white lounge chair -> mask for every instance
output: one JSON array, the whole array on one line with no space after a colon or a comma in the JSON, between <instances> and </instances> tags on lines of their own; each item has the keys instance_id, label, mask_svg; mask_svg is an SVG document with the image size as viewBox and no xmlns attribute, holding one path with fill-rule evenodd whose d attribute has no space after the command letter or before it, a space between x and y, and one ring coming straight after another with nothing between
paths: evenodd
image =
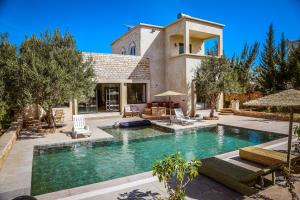
<instances>
[{"instance_id":1,"label":"white lounge chair","mask_svg":"<svg viewBox=\"0 0 300 200\"><path fill-rule=\"evenodd\" d=\"M185 116L183 113L182 109L180 108L176 108L174 110L175 112L175 116L176 120L182 124L182 125L187 124L192 124L197 121L192 119L188 116Z\"/></svg>"},{"instance_id":2,"label":"white lounge chair","mask_svg":"<svg viewBox=\"0 0 300 200\"><path fill-rule=\"evenodd\" d=\"M90 131L88 126L86 125L84 116L82 115L73 115L73 125L72 132L74 137L77 138L78 134L91 137L91 131Z\"/></svg>"}]
</instances>

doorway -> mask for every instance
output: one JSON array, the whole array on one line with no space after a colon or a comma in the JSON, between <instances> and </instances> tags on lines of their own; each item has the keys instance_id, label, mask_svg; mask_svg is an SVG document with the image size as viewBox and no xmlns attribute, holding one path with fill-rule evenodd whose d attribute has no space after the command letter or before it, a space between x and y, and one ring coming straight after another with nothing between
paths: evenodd
<instances>
[{"instance_id":1,"label":"doorway","mask_svg":"<svg viewBox=\"0 0 300 200\"><path fill-rule=\"evenodd\" d=\"M120 110L120 84L118 83L101 83L97 85L97 95L98 111L103 112L119 112Z\"/></svg>"}]
</instances>

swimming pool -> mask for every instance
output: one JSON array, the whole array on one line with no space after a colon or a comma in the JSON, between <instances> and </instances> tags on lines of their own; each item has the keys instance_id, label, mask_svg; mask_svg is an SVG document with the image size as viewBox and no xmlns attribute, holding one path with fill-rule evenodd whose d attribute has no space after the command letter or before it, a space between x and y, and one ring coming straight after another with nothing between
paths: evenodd
<instances>
[{"instance_id":1,"label":"swimming pool","mask_svg":"<svg viewBox=\"0 0 300 200\"><path fill-rule=\"evenodd\" d=\"M236 150L242 147L260 144L266 142L284 137L284 135L218 125L219 126L182 131L177 133L166 132L154 127L130 128L125 129L113 128L105 128L104 130L114 136L114 141L97 142L87 145L75 145L63 147L58 147L35 152L33 160L32 181L32 195L37 195L99 182L152 170L152 166L155 160L160 160L166 155L172 154L179 150L187 160L205 158L224 153Z\"/></svg>"}]
</instances>

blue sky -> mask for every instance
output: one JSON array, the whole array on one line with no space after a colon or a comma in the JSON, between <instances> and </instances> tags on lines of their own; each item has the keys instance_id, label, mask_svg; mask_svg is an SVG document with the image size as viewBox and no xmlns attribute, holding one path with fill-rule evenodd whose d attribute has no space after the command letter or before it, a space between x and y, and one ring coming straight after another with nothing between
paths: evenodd
<instances>
[{"instance_id":1,"label":"blue sky","mask_svg":"<svg viewBox=\"0 0 300 200\"><path fill-rule=\"evenodd\" d=\"M82 51L103 52L109 53L111 50L110 43L127 31L127 28L123 24L130 24L134 25L140 22L164 26L176 19L176 15L181 12L200 18L221 23L226 25L224 29L224 46L225 54L230 56L235 52L239 53L245 42L252 43L256 40L261 43L265 40L266 32L270 23L274 25L276 39L279 40L282 32L284 32L287 39L294 40L300 38L300 0L229 0L225 1L215 0L211 1L193 0L149 0L145 1L139 0L106 1L86 0L82 1L74 0L0 0L0 32L9 32L11 42L18 44L28 35L35 33L39 33L47 29L52 30L58 28L63 31L68 31L72 33L76 40L78 48Z\"/></svg>"}]
</instances>

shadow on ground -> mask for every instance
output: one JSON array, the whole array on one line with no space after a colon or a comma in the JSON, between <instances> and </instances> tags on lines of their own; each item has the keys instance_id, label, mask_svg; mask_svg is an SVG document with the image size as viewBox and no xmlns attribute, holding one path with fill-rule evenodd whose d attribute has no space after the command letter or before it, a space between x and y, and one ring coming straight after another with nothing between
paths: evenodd
<instances>
[{"instance_id":1,"label":"shadow on ground","mask_svg":"<svg viewBox=\"0 0 300 200\"><path fill-rule=\"evenodd\" d=\"M133 190L129 192L127 192L120 194L119 195L118 200L137 200L135 199L142 200L152 200L156 199L157 196L158 198L159 193L155 192L148 191L144 192L142 192L137 189Z\"/></svg>"},{"instance_id":2,"label":"shadow on ground","mask_svg":"<svg viewBox=\"0 0 300 200\"><path fill-rule=\"evenodd\" d=\"M24 131L21 131L19 136L18 139L22 140L31 139L44 138L45 136L45 134L43 133L37 133L32 131L26 130L22 130Z\"/></svg>"}]
</instances>

